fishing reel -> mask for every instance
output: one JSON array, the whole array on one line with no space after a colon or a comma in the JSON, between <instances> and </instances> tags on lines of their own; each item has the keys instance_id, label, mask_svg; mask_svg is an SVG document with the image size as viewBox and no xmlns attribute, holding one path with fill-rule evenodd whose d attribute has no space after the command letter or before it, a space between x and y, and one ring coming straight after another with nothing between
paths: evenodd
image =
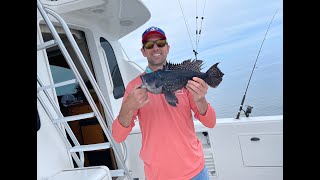
<instances>
[{"instance_id":1,"label":"fishing reel","mask_svg":"<svg viewBox=\"0 0 320 180\"><path fill-rule=\"evenodd\" d=\"M239 119L241 111L243 111L246 117L249 117L249 115L252 111L253 107L248 105L245 106L247 106L246 110L242 109L242 107L241 105L238 113L235 119Z\"/></svg>"},{"instance_id":2,"label":"fishing reel","mask_svg":"<svg viewBox=\"0 0 320 180\"><path fill-rule=\"evenodd\" d=\"M249 117L249 115L252 111L253 107L248 105L247 104L247 108L244 112L246 117Z\"/></svg>"}]
</instances>

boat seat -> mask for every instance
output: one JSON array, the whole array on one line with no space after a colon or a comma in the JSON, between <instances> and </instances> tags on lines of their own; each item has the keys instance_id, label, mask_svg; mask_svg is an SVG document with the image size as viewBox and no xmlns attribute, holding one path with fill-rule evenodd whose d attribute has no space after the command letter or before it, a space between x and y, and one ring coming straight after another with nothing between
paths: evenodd
<instances>
[{"instance_id":1,"label":"boat seat","mask_svg":"<svg viewBox=\"0 0 320 180\"><path fill-rule=\"evenodd\" d=\"M75 168L71 169L63 170L57 173L48 179L49 180L112 180L110 172L108 167L104 166L94 166L92 167Z\"/></svg>"}]
</instances>

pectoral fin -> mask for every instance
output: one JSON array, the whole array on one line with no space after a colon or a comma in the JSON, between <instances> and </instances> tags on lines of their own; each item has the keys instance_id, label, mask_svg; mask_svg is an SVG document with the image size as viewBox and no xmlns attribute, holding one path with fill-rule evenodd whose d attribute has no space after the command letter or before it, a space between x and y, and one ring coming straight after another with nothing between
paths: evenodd
<instances>
[{"instance_id":1,"label":"pectoral fin","mask_svg":"<svg viewBox=\"0 0 320 180\"><path fill-rule=\"evenodd\" d=\"M177 98L174 93L169 91L166 91L164 92L165 98L170 105L174 107L176 107L176 104L179 103Z\"/></svg>"},{"instance_id":2,"label":"pectoral fin","mask_svg":"<svg viewBox=\"0 0 320 180\"><path fill-rule=\"evenodd\" d=\"M156 78L155 81L155 87L158 88L162 86L163 84L162 80L160 78Z\"/></svg>"}]
</instances>

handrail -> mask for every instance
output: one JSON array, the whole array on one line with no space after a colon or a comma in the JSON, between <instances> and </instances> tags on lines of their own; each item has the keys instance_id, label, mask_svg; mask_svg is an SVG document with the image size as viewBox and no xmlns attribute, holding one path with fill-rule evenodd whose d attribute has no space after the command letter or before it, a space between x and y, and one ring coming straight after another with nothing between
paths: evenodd
<instances>
[{"instance_id":1,"label":"handrail","mask_svg":"<svg viewBox=\"0 0 320 180\"><path fill-rule=\"evenodd\" d=\"M60 119L64 117L60 110L57 108L58 106L56 103L47 91L49 89L46 89L42 92L44 92L46 96L49 101L53 106L52 106ZM75 145L80 145L79 141L78 141L70 127L68 123L66 122L63 123L63 124L66 129L66 130L72 141ZM82 152L80 152L80 162L79 160L75 153L70 154L74 157L75 161L79 167L83 167L84 165L84 153ZM48 107L47 108L46 104L40 95L40 91L39 93L38 91L37 96L40 102L44 108L51 120L53 118ZM60 131L58 131L62 136L65 140L67 146L70 148L72 147L65 135ZM41 88L42 86L43 88L44 84L40 78L40 77L37 73L37 80ZM56 124L54 124L56 128L61 128Z\"/></svg>"},{"instance_id":2,"label":"handrail","mask_svg":"<svg viewBox=\"0 0 320 180\"><path fill-rule=\"evenodd\" d=\"M121 44L120 44L122 51L122 53L123 51L126 56L128 60L126 61L135 65L140 69L141 69L143 73L144 69L139 65L135 62L130 60L129 57L124 49Z\"/></svg>"}]
</instances>

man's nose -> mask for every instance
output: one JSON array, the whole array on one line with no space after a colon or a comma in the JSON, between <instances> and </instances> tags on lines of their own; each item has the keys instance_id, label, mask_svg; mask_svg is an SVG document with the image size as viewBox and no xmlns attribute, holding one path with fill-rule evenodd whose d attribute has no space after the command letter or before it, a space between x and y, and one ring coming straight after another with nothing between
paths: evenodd
<instances>
[{"instance_id":1,"label":"man's nose","mask_svg":"<svg viewBox=\"0 0 320 180\"><path fill-rule=\"evenodd\" d=\"M154 42L153 49L155 50L159 49L158 45L155 43Z\"/></svg>"}]
</instances>

